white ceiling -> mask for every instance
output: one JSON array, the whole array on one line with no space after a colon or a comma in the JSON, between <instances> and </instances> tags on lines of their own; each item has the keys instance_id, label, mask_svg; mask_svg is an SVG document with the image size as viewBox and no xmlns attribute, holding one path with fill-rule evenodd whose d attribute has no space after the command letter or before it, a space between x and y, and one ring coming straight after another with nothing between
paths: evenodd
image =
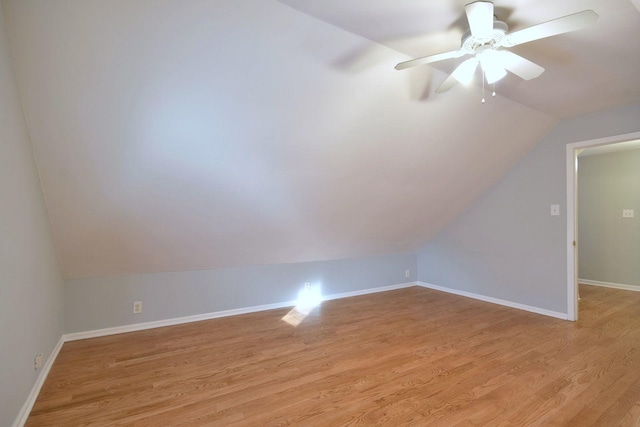
<instances>
[{"instance_id":1,"label":"white ceiling","mask_svg":"<svg viewBox=\"0 0 640 427\"><path fill-rule=\"evenodd\" d=\"M546 71L540 78L525 82L511 74L497 84L499 93L517 102L558 118L567 118L616 106L637 102L640 96L640 14L630 0L494 0L495 12L498 19L505 21L513 31L587 9L593 10L601 16L594 27L514 47L513 51L544 67ZM279 0L294 8L322 20L413 57L419 57L459 49L461 35L468 28L463 6L472 0L440 0L436 1L390 0L367 1L363 0ZM448 60L431 66L449 73L466 58Z\"/></svg>"},{"instance_id":2,"label":"white ceiling","mask_svg":"<svg viewBox=\"0 0 640 427\"><path fill-rule=\"evenodd\" d=\"M449 49L463 1L358 1L288 2L323 19L319 20L275 0L3 0L15 71L64 277L91 277L354 257L415 251L499 179L563 117L638 101L638 53L638 13L628 1L584 2L516 1L509 19L523 26L586 8L594 8L603 16L598 27L548 44L541 42L522 53L548 69L541 79L524 84L510 83L483 106L478 88L456 88L442 95L432 95L433 88L447 75L429 67L397 73L392 66L412 55L432 53L430 48L397 46L390 39L424 35L444 49ZM443 37L432 35L454 25ZM369 41L379 39L394 49Z\"/></svg>"}]
</instances>

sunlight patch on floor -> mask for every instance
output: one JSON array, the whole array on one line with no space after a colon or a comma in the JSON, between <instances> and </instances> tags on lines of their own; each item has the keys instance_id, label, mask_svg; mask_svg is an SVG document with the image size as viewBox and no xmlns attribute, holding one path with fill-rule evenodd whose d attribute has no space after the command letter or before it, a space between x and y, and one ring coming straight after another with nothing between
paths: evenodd
<instances>
[{"instance_id":1,"label":"sunlight patch on floor","mask_svg":"<svg viewBox=\"0 0 640 427\"><path fill-rule=\"evenodd\" d=\"M290 311L281 319L292 326L297 327L309 314L313 309L321 304L322 300L321 285L312 285L309 283L305 283L305 287L299 292L295 307Z\"/></svg>"}]
</instances>

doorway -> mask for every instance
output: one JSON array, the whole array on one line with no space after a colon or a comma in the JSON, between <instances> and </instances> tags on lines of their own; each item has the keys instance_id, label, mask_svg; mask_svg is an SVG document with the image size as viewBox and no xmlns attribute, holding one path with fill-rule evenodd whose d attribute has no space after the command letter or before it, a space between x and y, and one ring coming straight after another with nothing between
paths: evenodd
<instances>
[{"instance_id":1,"label":"doorway","mask_svg":"<svg viewBox=\"0 0 640 427\"><path fill-rule=\"evenodd\" d=\"M578 285L578 251L579 247L577 241L577 188L578 166L578 154L584 149L607 146L614 144L625 143L629 143L633 141L640 140L640 132L634 132L636 133L626 134L566 144L566 156L567 164L566 168L567 194L567 300L568 306L567 308L568 320L577 321L579 316Z\"/></svg>"}]
</instances>

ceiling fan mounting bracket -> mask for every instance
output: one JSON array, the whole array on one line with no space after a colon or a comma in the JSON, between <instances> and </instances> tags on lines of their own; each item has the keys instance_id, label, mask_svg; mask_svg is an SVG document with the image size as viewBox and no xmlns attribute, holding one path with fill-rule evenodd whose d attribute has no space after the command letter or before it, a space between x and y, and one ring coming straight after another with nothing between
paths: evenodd
<instances>
[{"instance_id":1,"label":"ceiling fan mounting bracket","mask_svg":"<svg viewBox=\"0 0 640 427\"><path fill-rule=\"evenodd\" d=\"M490 37L484 38L478 38L472 35L470 28L463 35L461 41L461 50L468 54L473 55L478 47L487 45L493 48L497 48L508 32L508 25L502 21L494 20L493 25L493 31Z\"/></svg>"}]
</instances>

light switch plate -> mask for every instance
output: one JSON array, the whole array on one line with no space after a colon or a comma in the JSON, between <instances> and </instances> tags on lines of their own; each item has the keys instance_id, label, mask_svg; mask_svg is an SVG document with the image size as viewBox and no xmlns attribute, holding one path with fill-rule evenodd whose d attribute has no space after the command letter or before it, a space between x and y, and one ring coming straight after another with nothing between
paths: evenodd
<instances>
[{"instance_id":1,"label":"light switch plate","mask_svg":"<svg viewBox=\"0 0 640 427\"><path fill-rule=\"evenodd\" d=\"M555 204L550 206L550 214L553 216L559 216L560 214L560 206L559 204Z\"/></svg>"},{"instance_id":2,"label":"light switch plate","mask_svg":"<svg viewBox=\"0 0 640 427\"><path fill-rule=\"evenodd\" d=\"M626 209L624 210L623 211L623 218L633 218L634 216L634 210L632 209Z\"/></svg>"}]
</instances>

